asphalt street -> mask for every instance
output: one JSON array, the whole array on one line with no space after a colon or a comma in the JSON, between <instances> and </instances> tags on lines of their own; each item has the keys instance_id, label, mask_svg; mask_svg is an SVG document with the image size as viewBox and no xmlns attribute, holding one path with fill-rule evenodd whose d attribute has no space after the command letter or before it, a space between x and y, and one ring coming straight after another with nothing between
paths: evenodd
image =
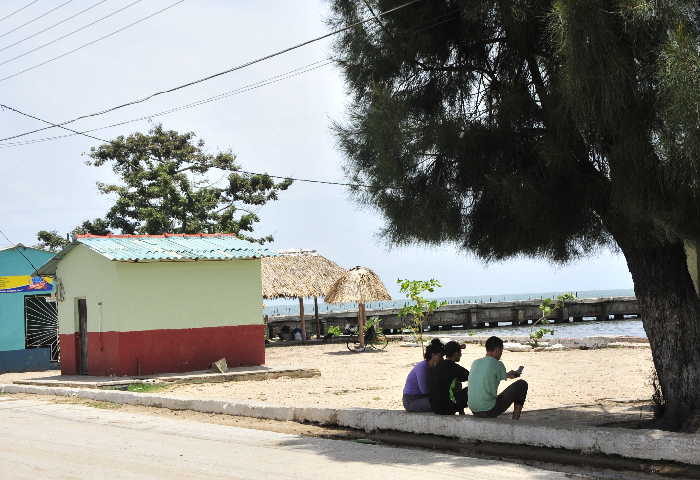
<instances>
[{"instance_id":1,"label":"asphalt street","mask_svg":"<svg viewBox=\"0 0 700 480\"><path fill-rule=\"evenodd\" d=\"M0 479L200 479L353 479L383 479L424 480L431 478L542 480L561 480L581 477L509 463L417 450L285 434L148 415L67 403L54 403L48 400L18 399L0 395Z\"/></svg>"}]
</instances>

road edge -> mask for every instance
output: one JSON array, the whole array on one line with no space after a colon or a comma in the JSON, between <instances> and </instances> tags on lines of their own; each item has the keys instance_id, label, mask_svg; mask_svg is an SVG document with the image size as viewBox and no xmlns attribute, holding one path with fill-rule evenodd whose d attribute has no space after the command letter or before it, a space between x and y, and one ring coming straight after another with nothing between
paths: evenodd
<instances>
[{"instance_id":1,"label":"road edge","mask_svg":"<svg viewBox=\"0 0 700 480\"><path fill-rule=\"evenodd\" d=\"M277 406L264 403L249 403L220 400L202 400L180 397L164 397L151 394L106 390L0 384L0 393L32 394L76 397L106 402L228 415L344 427L370 432L389 431L417 434L424 434L455 438L463 442L485 442L561 449L588 454L613 455L632 459L674 462L691 465L700 465L700 435L669 432L657 430L640 430L584 427L573 425L550 426L523 420L517 422L507 418L483 419L470 416L442 416L431 414L409 413L401 411L357 408L347 409Z\"/></svg>"}]
</instances>

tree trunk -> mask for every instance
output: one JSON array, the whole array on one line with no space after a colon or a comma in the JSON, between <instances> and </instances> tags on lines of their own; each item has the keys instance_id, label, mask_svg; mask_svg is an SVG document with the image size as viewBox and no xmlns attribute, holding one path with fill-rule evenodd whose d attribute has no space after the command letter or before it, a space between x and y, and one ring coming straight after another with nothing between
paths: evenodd
<instances>
[{"instance_id":1,"label":"tree trunk","mask_svg":"<svg viewBox=\"0 0 700 480\"><path fill-rule=\"evenodd\" d=\"M362 350L365 346L365 337L364 333L365 319L365 307L364 303L360 303L358 307L358 332L360 347Z\"/></svg>"},{"instance_id":2,"label":"tree trunk","mask_svg":"<svg viewBox=\"0 0 700 480\"><path fill-rule=\"evenodd\" d=\"M616 236L625 256L634 281L635 291L640 307L640 312L645 330L649 339L654 363L666 404L661 423L663 427L675 430L698 430L697 420L700 413L700 302L687 267L686 256L682 243L653 240L639 230L631 232L634 237L622 242Z\"/></svg>"},{"instance_id":3,"label":"tree trunk","mask_svg":"<svg viewBox=\"0 0 700 480\"><path fill-rule=\"evenodd\" d=\"M304 300L302 297L299 297L300 315L300 327L302 331L302 335L304 341L307 339L305 322L304 303L303 304Z\"/></svg>"},{"instance_id":4,"label":"tree trunk","mask_svg":"<svg viewBox=\"0 0 700 480\"><path fill-rule=\"evenodd\" d=\"M314 315L316 323L316 335L317 339L321 338L321 336L323 333L321 330L321 326L319 317L318 302L318 297L314 296Z\"/></svg>"}]
</instances>

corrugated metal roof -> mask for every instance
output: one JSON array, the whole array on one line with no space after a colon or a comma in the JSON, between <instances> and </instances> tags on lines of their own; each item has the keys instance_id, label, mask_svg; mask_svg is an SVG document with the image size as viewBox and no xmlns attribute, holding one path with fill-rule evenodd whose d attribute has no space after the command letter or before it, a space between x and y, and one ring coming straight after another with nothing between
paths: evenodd
<instances>
[{"instance_id":1,"label":"corrugated metal roof","mask_svg":"<svg viewBox=\"0 0 700 480\"><path fill-rule=\"evenodd\" d=\"M45 274L50 271L55 272L56 265L65 255L78 245L82 244L109 260L131 262L185 261L206 260L228 260L258 258L266 256L277 256L275 252L258 244L237 238L231 234L217 234L183 235L170 234L166 235L115 235L103 236L81 235L76 237L74 241L50 261L39 269L40 273Z\"/></svg>"},{"instance_id":2,"label":"corrugated metal roof","mask_svg":"<svg viewBox=\"0 0 700 480\"><path fill-rule=\"evenodd\" d=\"M189 260L219 260L253 258L274 255L272 251L258 244L237 238L232 234L209 235L174 235L134 236L121 235L107 236L78 236L76 240L103 256L111 260L122 261L166 261Z\"/></svg>"}]
</instances>

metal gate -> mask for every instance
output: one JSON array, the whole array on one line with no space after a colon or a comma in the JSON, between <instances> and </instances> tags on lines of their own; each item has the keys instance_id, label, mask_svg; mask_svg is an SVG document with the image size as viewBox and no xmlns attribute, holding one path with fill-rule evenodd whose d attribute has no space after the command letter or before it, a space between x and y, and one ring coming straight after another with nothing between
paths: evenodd
<instances>
[{"instance_id":1,"label":"metal gate","mask_svg":"<svg viewBox=\"0 0 700 480\"><path fill-rule=\"evenodd\" d=\"M56 302L47 302L48 295L33 295L29 296L25 296L25 345L27 349L32 348L50 348L51 361L58 362L60 358L60 345L58 339L58 330L57 307Z\"/></svg>"}]
</instances>

